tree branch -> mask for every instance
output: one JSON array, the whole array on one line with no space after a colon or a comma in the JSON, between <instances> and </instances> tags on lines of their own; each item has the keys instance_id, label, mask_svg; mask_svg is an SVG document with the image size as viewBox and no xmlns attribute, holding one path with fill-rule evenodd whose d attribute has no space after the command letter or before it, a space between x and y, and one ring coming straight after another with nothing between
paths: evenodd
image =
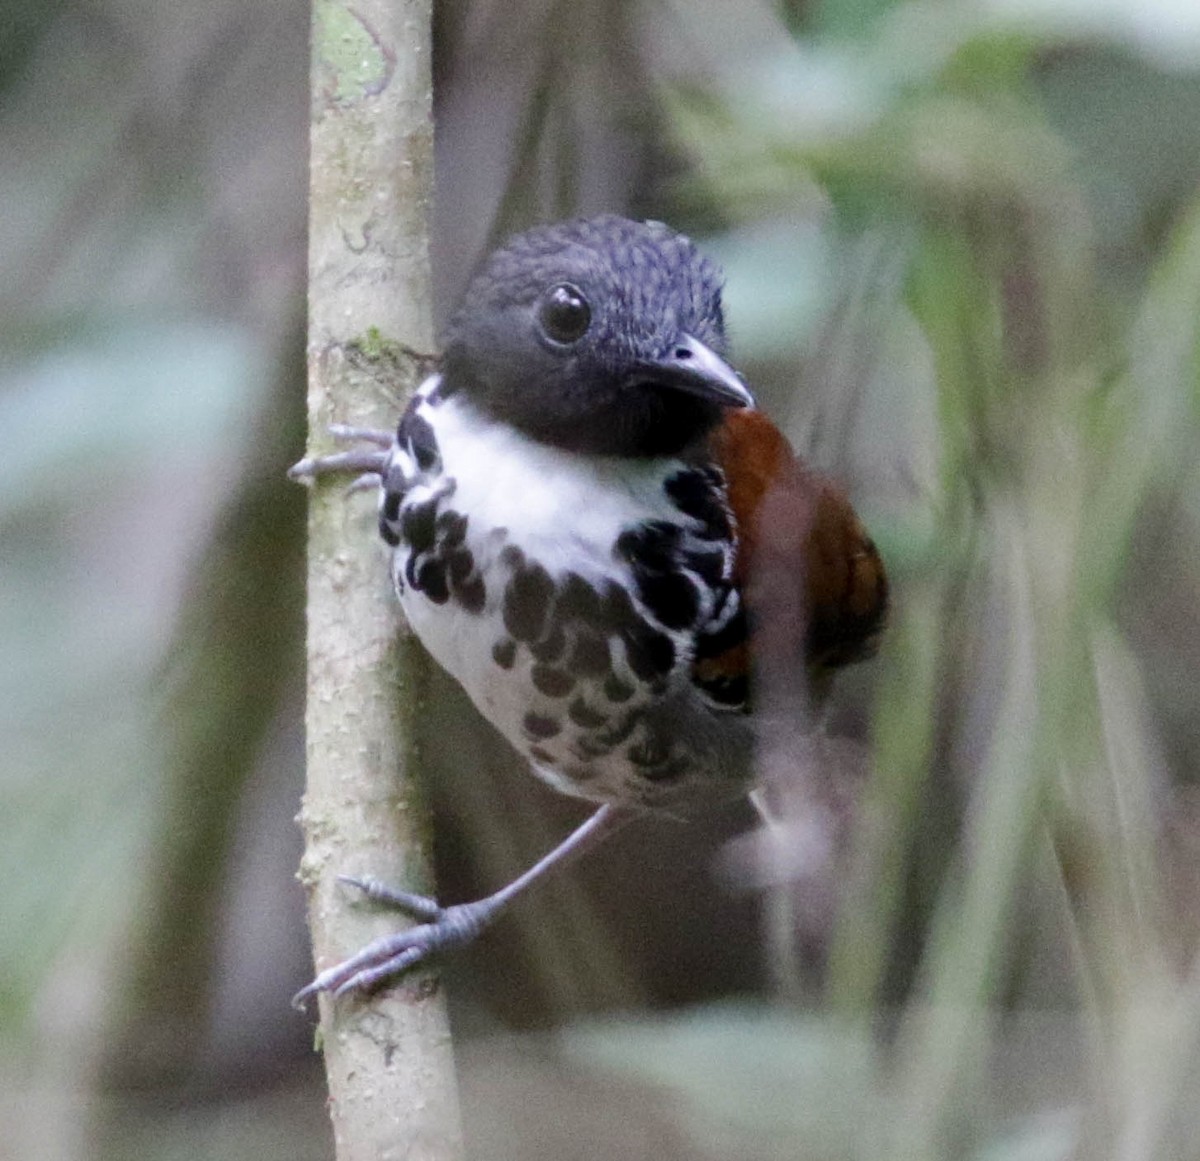
<instances>
[{"instance_id":1,"label":"tree branch","mask_svg":"<svg viewBox=\"0 0 1200 1161\"><path fill-rule=\"evenodd\" d=\"M330 450L326 429L331 421L390 429L422 368L414 350L431 346L427 221L432 179L430 0L314 0L309 265L309 420L313 455ZM301 818L308 841L300 875L310 894L310 917L316 962L323 967L344 957L398 921L353 902L337 884L338 873L369 875L424 891L430 887L426 816L416 783L409 710L418 697L423 659L401 624L369 506L336 481L314 485L309 522L308 663L308 786ZM426 971L368 1002L321 1000L323 1041L338 1161L399 1157L444 1161L461 1157L461 1136L446 1011L434 975Z\"/></svg>"}]
</instances>

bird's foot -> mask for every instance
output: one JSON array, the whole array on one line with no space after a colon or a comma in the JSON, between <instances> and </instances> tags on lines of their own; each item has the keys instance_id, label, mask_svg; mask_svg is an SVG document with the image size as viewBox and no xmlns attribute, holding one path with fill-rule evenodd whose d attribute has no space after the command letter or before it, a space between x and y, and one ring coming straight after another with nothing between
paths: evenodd
<instances>
[{"instance_id":1,"label":"bird's foot","mask_svg":"<svg viewBox=\"0 0 1200 1161\"><path fill-rule=\"evenodd\" d=\"M342 881L361 890L368 899L394 907L421 921L418 925L380 938L366 945L356 954L318 974L315 979L292 998L293 1006L302 1009L309 998L322 992L331 993L335 999L350 994L365 994L443 950L468 944L490 923L503 905L493 898L442 908L432 898L396 890L374 880L340 876Z\"/></svg>"},{"instance_id":2,"label":"bird's foot","mask_svg":"<svg viewBox=\"0 0 1200 1161\"><path fill-rule=\"evenodd\" d=\"M336 473L355 472L360 474L351 486L352 491L361 486L374 486L386 468L389 450L393 441L391 433L376 429L331 424L328 431L338 441L367 445L324 456L304 458L287 470L289 478L298 481L315 479L320 476Z\"/></svg>"}]
</instances>

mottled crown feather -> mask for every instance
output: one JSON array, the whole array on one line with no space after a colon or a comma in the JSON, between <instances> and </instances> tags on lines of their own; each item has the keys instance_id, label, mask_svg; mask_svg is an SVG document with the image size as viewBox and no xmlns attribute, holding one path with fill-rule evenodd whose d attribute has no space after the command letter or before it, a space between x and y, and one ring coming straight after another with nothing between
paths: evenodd
<instances>
[{"instance_id":1,"label":"mottled crown feather","mask_svg":"<svg viewBox=\"0 0 1200 1161\"><path fill-rule=\"evenodd\" d=\"M676 322L718 351L724 351L725 339L721 296L723 281L721 270L700 252L690 238L657 221L638 222L611 214L536 226L512 239L485 259L450 324L446 338L447 348L479 312L509 301L534 301L553 281L591 283L611 307L614 329L630 329L643 333L668 321Z\"/></svg>"}]
</instances>

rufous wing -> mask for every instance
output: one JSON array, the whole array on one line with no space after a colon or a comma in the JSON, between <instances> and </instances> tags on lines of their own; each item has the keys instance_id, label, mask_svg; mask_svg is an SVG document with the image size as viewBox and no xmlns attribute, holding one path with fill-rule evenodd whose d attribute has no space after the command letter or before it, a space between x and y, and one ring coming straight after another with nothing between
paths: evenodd
<instances>
[{"instance_id":1,"label":"rufous wing","mask_svg":"<svg viewBox=\"0 0 1200 1161\"><path fill-rule=\"evenodd\" d=\"M880 555L843 491L834 482L800 462L779 430L761 411L730 411L712 438L712 450L726 477L730 505L737 521L739 542L734 575L742 588L753 629L757 665L765 649L778 660L804 658L811 670L831 669L868 658L875 652L887 616L888 580ZM729 664L747 664L744 657L727 659Z\"/></svg>"}]
</instances>

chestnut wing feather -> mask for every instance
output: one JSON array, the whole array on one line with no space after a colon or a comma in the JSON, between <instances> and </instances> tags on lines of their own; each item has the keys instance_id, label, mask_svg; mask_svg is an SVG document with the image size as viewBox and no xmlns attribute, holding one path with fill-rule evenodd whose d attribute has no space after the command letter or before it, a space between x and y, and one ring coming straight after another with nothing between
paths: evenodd
<instances>
[{"instance_id":1,"label":"chestnut wing feather","mask_svg":"<svg viewBox=\"0 0 1200 1161\"><path fill-rule=\"evenodd\" d=\"M803 657L810 669L832 669L868 658L876 651L889 606L887 577L880 555L843 491L833 481L807 467L796 457L783 434L760 411L731 411L712 438L711 451L726 477L729 503L737 522L739 541L734 573L758 631L755 635L756 661L767 651L779 660ZM704 662L710 675L719 670L747 672L750 663L746 642Z\"/></svg>"}]
</instances>

